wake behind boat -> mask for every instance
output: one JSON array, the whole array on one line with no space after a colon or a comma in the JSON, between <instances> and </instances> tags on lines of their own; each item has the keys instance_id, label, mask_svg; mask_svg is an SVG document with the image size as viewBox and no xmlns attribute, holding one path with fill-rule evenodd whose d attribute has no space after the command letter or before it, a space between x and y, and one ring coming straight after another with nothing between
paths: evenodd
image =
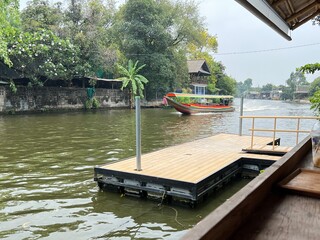
<instances>
[{"instance_id":1,"label":"wake behind boat","mask_svg":"<svg viewBox=\"0 0 320 240\"><path fill-rule=\"evenodd\" d=\"M184 114L188 114L212 112L230 112L235 110L235 107L230 106L233 100L233 96L227 95L200 95L196 94L174 93L168 93L165 97L169 105L173 107L178 111Z\"/></svg>"}]
</instances>

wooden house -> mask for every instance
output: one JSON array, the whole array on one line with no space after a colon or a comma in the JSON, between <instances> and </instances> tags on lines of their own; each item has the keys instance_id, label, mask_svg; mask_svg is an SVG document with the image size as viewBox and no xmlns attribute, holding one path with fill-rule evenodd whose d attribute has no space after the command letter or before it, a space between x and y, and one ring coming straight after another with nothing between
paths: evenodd
<instances>
[{"instance_id":1,"label":"wooden house","mask_svg":"<svg viewBox=\"0 0 320 240\"><path fill-rule=\"evenodd\" d=\"M294 93L294 99L304 99L308 98L309 94L310 85L299 85L301 86L296 86L296 89Z\"/></svg>"},{"instance_id":2,"label":"wooden house","mask_svg":"<svg viewBox=\"0 0 320 240\"><path fill-rule=\"evenodd\" d=\"M187 61L188 71L189 74L192 91L195 94L206 94L207 87L208 83L208 78L211 74L211 73L207 64L205 60L201 59L202 60L191 60Z\"/></svg>"}]
</instances>

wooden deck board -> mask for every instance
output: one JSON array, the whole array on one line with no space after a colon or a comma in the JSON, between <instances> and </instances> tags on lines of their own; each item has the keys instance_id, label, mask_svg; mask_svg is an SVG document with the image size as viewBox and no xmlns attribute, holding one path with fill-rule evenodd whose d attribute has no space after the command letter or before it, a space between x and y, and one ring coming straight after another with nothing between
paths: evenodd
<instances>
[{"instance_id":1,"label":"wooden deck board","mask_svg":"<svg viewBox=\"0 0 320 240\"><path fill-rule=\"evenodd\" d=\"M292 149L292 147L284 146L280 146L264 145L254 144L252 147L250 146L246 148L245 148L242 150L249 153L253 153L268 154L266 153L272 154L276 154L283 155L288 152Z\"/></svg>"},{"instance_id":2,"label":"wooden deck board","mask_svg":"<svg viewBox=\"0 0 320 240\"><path fill-rule=\"evenodd\" d=\"M248 158L271 160L278 160L280 156L272 156L257 154L250 154L242 152L242 147L250 145L251 136L243 136L228 134L220 134L214 136L170 147L142 155L141 161L142 171L135 171L136 157L105 165L100 167L105 169L123 172L168 179L193 183L197 183L206 177L211 175L215 172L237 160L243 157ZM255 137L255 144L265 145L271 142L273 138L263 137Z\"/></svg>"}]
</instances>

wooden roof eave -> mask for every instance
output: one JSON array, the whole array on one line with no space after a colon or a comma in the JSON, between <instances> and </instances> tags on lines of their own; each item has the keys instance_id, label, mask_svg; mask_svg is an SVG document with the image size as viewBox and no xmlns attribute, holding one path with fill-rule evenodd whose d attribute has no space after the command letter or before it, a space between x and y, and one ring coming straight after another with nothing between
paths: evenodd
<instances>
[{"instance_id":1,"label":"wooden roof eave","mask_svg":"<svg viewBox=\"0 0 320 240\"><path fill-rule=\"evenodd\" d=\"M263 0L264 8L269 10L269 14L264 14L252 3L247 0L236 0L236 1L261 20L269 26L279 34L286 39L290 41L292 40L290 35L290 29L287 23L275 12L273 8L268 9L267 3ZM272 14L274 18L276 18L278 22L273 21L270 17L265 16L267 15L271 15Z\"/></svg>"},{"instance_id":2,"label":"wooden roof eave","mask_svg":"<svg viewBox=\"0 0 320 240\"><path fill-rule=\"evenodd\" d=\"M304 19L304 20L299 22L292 26L292 30L293 30L299 27L305 23L309 21L309 20L314 18L320 14L320 9L318 9L317 12L316 12L308 18Z\"/></svg>"},{"instance_id":3,"label":"wooden roof eave","mask_svg":"<svg viewBox=\"0 0 320 240\"><path fill-rule=\"evenodd\" d=\"M301 1L284 0L235 0L240 4L268 25L287 40L291 40L290 30L294 30L315 17L320 14L320 0L299 0Z\"/></svg>"}]
</instances>

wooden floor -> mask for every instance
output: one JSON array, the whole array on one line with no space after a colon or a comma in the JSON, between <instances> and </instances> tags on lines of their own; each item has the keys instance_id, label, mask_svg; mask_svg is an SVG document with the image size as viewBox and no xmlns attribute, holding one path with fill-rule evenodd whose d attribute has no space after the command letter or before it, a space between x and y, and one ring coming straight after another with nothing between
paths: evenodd
<instances>
[{"instance_id":1,"label":"wooden floor","mask_svg":"<svg viewBox=\"0 0 320 240\"><path fill-rule=\"evenodd\" d=\"M319 190L319 180L313 176L311 180L309 174L305 174L299 175L298 179L292 177L299 171L305 173L310 172L320 174L320 169L314 166L312 155L312 144L311 137L309 135L299 143L287 154L248 184L198 223L180 239L185 240L197 240L217 239L225 240L229 239L236 240L271 240L275 239L282 240L320 239L320 202L319 195L309 195L300 189L306 189L309 191ZM293 188L283 188L284 183L288 183L288 179L294 179L292 183L298 191L292 191ZM310 187L310 181L314 182Z\"/></svg>"},{"instance_id":2,"label":"wooden floor","mask_svg":"<svg viewBox=\"0 0 320 240\"><path fill-rule=\"evenodd\" d=\"M115 163L99 166L99 168L120 172L134 174L138 174L142 176L150 176L160 178L193 183L197 183L223 168L227 166L241 158L268 160L277 160L281 157L259 154L246 153L241 150L250 145L251 136L242 136L230 134L219 134L214 136L170 147L160 150L142 155L141 163L142 171L136 171L136 159L135 157L120 161ZM265 145L271 142L273 138L261 137L254 137L255 144L261 145Z\"/></svg>"}]
</instances>

